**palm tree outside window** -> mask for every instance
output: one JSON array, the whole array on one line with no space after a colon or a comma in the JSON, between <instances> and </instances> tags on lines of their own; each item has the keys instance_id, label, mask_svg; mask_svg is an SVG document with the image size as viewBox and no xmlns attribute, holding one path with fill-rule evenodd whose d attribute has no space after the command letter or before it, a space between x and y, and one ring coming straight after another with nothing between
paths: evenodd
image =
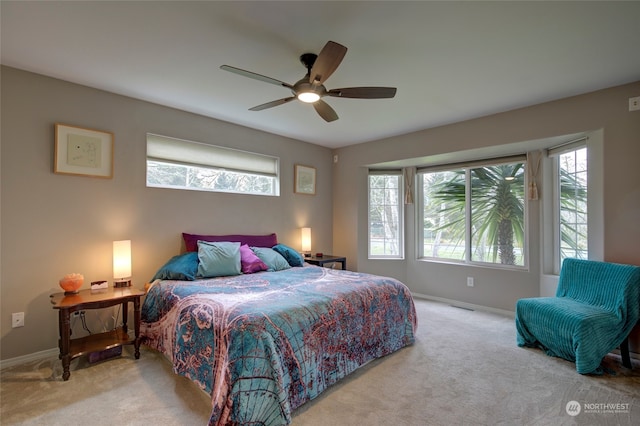
<instances>
[{"instance_id":1,"label":"palm tree outside window","mask_svg":"<svg viewBox=\"0 0 640 426\"><path fill-rule=\"evenodd\" d=\"M559 207L560 259L560 265L565 258L570 257L584 259L588 259L587 180L587 147L581 148L565 152L557 156L557 172L559 177L558 181Z\"/></svg>"},{"instance_id":2,"label":"palm tree outside window","mask_svg":"<svg viewBox=\"0 0 640 426\"><path fill-rule=\"evenodd\" d=\"M526 230L526 160L493 164L476 164L467 167L428 169L419 171L421 194L422 241L421 254L423 258L470 263L487 263L515 267L525 267L527 263ZM587 225L586 148L561 155L558 160L559 226L559 238L562 257L587 257Z\"/></svg>"},{"instance_id":3,"label":"palm tree outside window","mask_svg":"<svg viewBox=\"0 0 640 426\"><path fill-rule=\"evenodd\" d=\"M524 266L526 261L525 250L525 162L520 162L508 163L422 173L423 227L423 256L429 258L445 259L464 262L495 263L512 266Z\"/></svg>"}]
</instances>

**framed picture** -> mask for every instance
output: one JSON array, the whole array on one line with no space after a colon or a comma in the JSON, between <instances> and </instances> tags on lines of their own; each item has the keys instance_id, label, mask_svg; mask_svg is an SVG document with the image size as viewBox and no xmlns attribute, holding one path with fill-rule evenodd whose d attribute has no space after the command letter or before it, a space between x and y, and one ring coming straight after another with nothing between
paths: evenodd
<instances>
[{"instance_id":1,"label":"framed picture","mask_svg":"<svg viewBox=\"0 0 640 426\"><path fill-rule=\"evenodd\" d=\"M301 165L295 165L294 182L294 192L297 193L311 195L315 195L316 191L316 169L313 167Z\"/></svg>"},{"instance_id":2,"label":"framed picture","mask_svg":"<svg viewBox=\"0 0 640 426\"><path fill-rule=\"evenodd\" d=\"M111 133L55 123L55 132L54 173L107 178L113 178L113 149L114 135Z\"/></svg>"}]
</instances>

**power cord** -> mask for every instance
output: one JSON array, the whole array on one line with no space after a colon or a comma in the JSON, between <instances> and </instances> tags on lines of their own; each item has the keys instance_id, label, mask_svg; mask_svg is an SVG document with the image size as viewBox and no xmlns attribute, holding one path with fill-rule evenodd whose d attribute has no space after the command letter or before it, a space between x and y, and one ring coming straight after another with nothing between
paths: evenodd
<instances>
[{"instance_id":1,"label":"power cord","mask_svg":"<svg viewBox=\"0 0 640 426\"><path fill-rule=\"evenodd\" d=\"M85 311L84 310L79 313L82 324L83 329L89 333L91 335L92 333L87 326L86 321Z\"/></svg>"},{"instance_id":2,"label":"power cord","mask_svg":"<svg viewBox=\"0 0 640 426\"><path fill-rule=\"evenodd\" d=\"M89 335L93 334L87 325L86 318L86 311L82 310L82 311L77 312L77 316L79 316L81 321L83 330L89 333ZM116 315L112 315L113 324L113 328L110 330L114 330L118 327L117 322L120 315L121 305L118 305L118 308L115 314ZM102 318L98 315L98 319L100 320L102 327L103 331L108 331L108 330ZM72 330L75 323L75 317L71 325Z\"/></svg>"}]
</instances>

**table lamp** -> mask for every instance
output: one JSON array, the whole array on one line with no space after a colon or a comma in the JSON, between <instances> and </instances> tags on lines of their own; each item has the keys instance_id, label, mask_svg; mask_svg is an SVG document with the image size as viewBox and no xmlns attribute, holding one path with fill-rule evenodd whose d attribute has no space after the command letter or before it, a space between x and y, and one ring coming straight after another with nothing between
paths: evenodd
<instances>
[{"instance_id":1,"label":"table lamp","mask_svg":"<svg viewBox=\"0 0 640 426\"><path fill-rule=\"evenodd\" d=\"M113 241L113 263L114 285L116 288L123 287L127 287L131 286L131 240Z\"/></svg>"},{"instance_id":2,"label":"table lamp","mask_svg":"<svg viewBox=\"0 0 640 426\"><path fill-rule=\"evenodd\" d=\"M305 228L301 228L301 245L302 253L303 251L305 257L310 257L311 253L311 228L307 227L303 227Z\"/></svg>"}]
</instances>

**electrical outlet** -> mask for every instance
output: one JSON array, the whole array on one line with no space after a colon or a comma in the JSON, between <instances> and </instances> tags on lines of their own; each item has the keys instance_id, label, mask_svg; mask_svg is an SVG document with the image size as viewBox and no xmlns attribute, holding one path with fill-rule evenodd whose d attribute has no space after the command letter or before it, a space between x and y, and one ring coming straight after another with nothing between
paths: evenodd
<instances>
[{"instance_id":1,"label":"electrical outlet","mask_svg":"<svg viewBox=\"0 0 640 426\"><path fill-rule=\"evenodd\" d=\"M23 327L24 325L24 312L20 312L16 313L12 313L12 328Z\"/></svg>"},{"instance_id":2,"label":"electrical outlet","mask_svg":"<svg viewBox=\"0 0 640 426\"><path fill-rule=\"evenodd\" d=\"M474 278L472 277L467 277L467 286L470 287L474 287Z\"/></svg>"},{"instance_id":3,"label":"electrical outlet","mask_svg":"<svg viewBox=\"0 0 640 426\"><path fill-rule=\"evenodd\" d=\"M635 111L640 110L640 96L635 97L629 98L629 111Z\"/></svg>"}]
</instances>

